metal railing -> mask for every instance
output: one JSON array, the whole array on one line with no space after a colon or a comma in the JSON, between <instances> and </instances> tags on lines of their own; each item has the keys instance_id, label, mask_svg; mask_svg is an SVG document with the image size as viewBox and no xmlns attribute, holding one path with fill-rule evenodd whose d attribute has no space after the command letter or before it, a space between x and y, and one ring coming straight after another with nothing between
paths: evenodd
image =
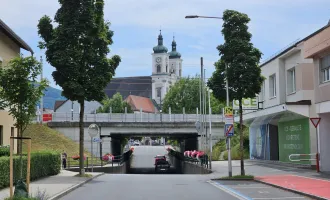
<instances>
[{"instance_id":1,"label":"metal railing","mask_svg":"<svg viewBox=\"0 0 330 200\"><path fill-rule=\"evenodd\" d=\"M311 157L315 156L316 158L316 153L312 153L314 154L293 154L289 155L289 160L293 162L306 161L313 161L318 159L315 158L311 158ZM307 157L307 156L310 157L310 158L304 158L300 159L302 158L296 159L291 158L294 157L302 157L300 156Z\"/></svg>"},{"instance_id":2,"label":"metal railing","mask_svg":"<svg viewBox=\"0 0 330 200\"><path fill-rule=\"evenodd\" d=\"M209 166L209 159L207 155L203 156L199 159L191 157L185 156L184 159L185 162L189 162L195 164L201 165L201 166L206 168L206 170Z\"/></svg>"},{"instance_id":3,"label":"metal railing","mask_svg":"<svg viewBox=\"0 0 330 200\"><path fill-rule=\"evenodd\" d=\"M194 122L199 120L199 115L195 114L170 114L148 113L99 113L95 114L84 114L84 122ZM53 113L51 122L79 122L79 113L73 113L69 112L63 113L57 113ZM223 116L220 114L216 115L211 115L211 122L223 122ZM208 120L208 115L207 118Z\"/></svg>"}]
</instances>

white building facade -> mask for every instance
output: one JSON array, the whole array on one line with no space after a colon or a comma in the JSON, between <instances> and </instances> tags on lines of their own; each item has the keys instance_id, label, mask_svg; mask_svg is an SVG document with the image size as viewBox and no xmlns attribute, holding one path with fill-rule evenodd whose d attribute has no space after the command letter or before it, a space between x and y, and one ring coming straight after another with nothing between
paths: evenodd
<instances>
[{"instance_id":1,"label":"white building facade","mask_svg":"<svg viewBox=\"0 0 330 200\"><path fill-rule=\"evenodd\" d=\"M245 123L249 126L250 140L250 159L271 160L283 162L291 162L289 158L290 154L310 154L316 152L316 140L315 129L308 119L312 116L315 116L314 98L313 63L313 59L305 59L303 54L304 50L304 40L301 40L264 63L260 66L265 80L262 86L262 90L258 97L258 101L262 106L261 110L250 112L245 112L243 118ZM311 165L315 165L315 162L305 161L295 163Z\"/></svg>"}]
</instances>

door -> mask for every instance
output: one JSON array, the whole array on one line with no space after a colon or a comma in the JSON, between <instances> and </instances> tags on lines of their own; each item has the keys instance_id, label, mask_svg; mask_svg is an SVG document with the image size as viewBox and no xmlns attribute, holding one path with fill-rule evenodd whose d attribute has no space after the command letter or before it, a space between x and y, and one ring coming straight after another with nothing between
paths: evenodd
<instances>
[{"instance_id":1,"label":"door","mask_svg":"<svg viewBox=\"0 0 330 200\"><path fill-rule=\"evenodd\" d=\"M269 124L269 135L270 153L270 160L279 160L279 148L278 131L278 126L273 125Z\"/></svg>"}]
</instances>

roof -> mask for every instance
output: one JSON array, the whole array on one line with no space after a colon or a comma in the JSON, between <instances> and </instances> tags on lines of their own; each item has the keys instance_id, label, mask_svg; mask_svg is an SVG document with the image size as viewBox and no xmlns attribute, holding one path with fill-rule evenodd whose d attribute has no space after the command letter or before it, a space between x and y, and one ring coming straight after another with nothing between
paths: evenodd
<instances>
[{"instance_id":1,"label":"roof","mask_svg":"<svg viewBox=\"0 0 330 200\"><path fill-rule=\"evenodd\" d=\"M138 76L134 77L123 77L113 78L111 81L104 90L106 94L109 98L113 98L111 97L118 92L122 95L123 99L126 99L129 95L133 95L140 96L148 98L152 98L152 80L151 76Z\"/></svg>"},{"instance_id":2,"label":"roof","mask_svg":"<svg viewBox=\"0 0 330 200\"><path fill-rule=\"evenodd\" d=\"M66 101L69 101L67 100L56 100L54 106L54 112L56 112L56 110L62 106Z\"/></svg>"},{"instance_id":3,"label":"roof","mask_svg":"<svg viewBox=\"0 0 330 200\"><path fill-rule=\"evenodd\" d=\"M22 39L7 25L0 19L0 30L1 30L10 38L21 48L22 48L32 53L32 54L34 53L31 47Z\"/></svg>"},{"instance_id":4,"label":"roof","mask_svg":"<svg viewBox=\"0 0 330 200\"><path fill-rule=\"evenodd\" d=\"M124 100L129 103L134 111L139 111L142 107L142 111L148 113L155 113L157 110L154 105L151 99L144 97L132 95L130 95Z\"/></svg>"},{"instance_id":5,"label":"roof","mask_svg":"<svg viewBox=\"0 0 330 200\"><path fill-rule=\"evenodd\" d=\"M260 67L261 67L269 63L279 57L291 50L292 48L297 47L298 44L305 41L319 33L330 26L330 20L329 23L323 27L314 32L306 37L302 39L297 41L298 42L295 42L291 45L279 53L269 59L261 64L260 63Z\"/></svg>"}]
</instances>

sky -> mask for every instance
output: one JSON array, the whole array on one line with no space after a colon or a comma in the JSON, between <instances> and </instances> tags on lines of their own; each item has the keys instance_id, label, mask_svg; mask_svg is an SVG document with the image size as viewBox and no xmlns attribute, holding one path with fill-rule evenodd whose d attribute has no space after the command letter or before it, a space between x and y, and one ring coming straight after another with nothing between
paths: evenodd
<instances>
[{"instance_id":1,"label":"sky","mask_svg":"<svg viewBox=\"0 0 330 200\"><path fill-rule=\"evenodd\" d=\"M222 19L185 19L186 15L214 16L221 17L224 10L229 9L245 13L250 17L249 30L253 35L252 42L263 54L263 59L269 58L298 39L302 39L327 24L330 19L330 0L324 0L205 0L105 0L105 20L110 21L111 25L110 29L114 32L113 43L110 47L111 51L110 55L119 55L122 61L116 71L115 77L142 76L149 76L152 72L151 60L152 48L157 45L157 38L161 29L164 40L164 44L170 51L173 34L177 43L177 50L182 54L183 64L183 76L193 76L200 73L200 57L203 57L206 71L206 78L210 77L214 70L214 63L220 58L216 47L224 42L221 32L222 24ZM9 26L25 41L32 47L38 60L44 53L37 46L40 39L37 32L38 21L42 16L47 15L53 19L59 5L58 0L0 0L0 18ZM54 82L51 73L55 69L44 60L44 77L49 80L51 86L60 89ZM25 56L27 52L22 51Z\"/></svg>"}]
</instances>

